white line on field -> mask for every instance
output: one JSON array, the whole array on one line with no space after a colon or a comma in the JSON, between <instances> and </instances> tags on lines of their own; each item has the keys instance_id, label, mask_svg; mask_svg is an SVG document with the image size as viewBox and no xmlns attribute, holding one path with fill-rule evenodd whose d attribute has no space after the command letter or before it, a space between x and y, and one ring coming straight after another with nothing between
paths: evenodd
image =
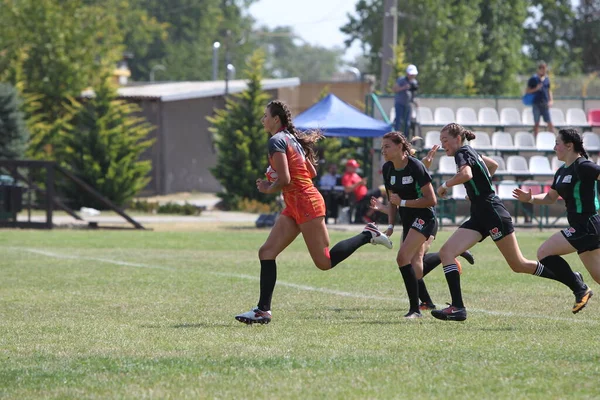
<instances>
[{"instance_id":1,"label":"white line on field","mask_svg":"<svg viewBox=\"0 0 600 400\"><path fill-rule=\"evenodd\" d=\"M283 281L277 280L277 285L284 286L306 291L311 291L325 293L339 296L366 299L388 301L398 301L398 299L394 298L378 296L347 292L329 289L291 283ZM241 274L237 274L214 272L210 272L210 274L220 276L238 278L259 281L260 277Z\"/></svg>"},{"instance_id":2,"label":"white line on field","mask_svg":"<svg viewBox=\"0 0 600 400\"><path fill-rule=\"evenodd\" d=\"M353 293L315 287L284 282L278 280L277 285L285 286L307 291L313 291L347 297L388 301L400 301L407 303L407 299L402 299L386 297L366 295L357 293ZM491 315L509 317L514 317L560 321L587 323L599 323L600 321L596 320L583 320L579 319L530 314L522 314L510 312L493 311L480 309L469 308L467 311ZM214 275L259 281L259 277L255 276L240 274L223 273L215 272L209 272Z\"/></svg>"},{"instance_id":3,"label":"white line on field","mask_svg":"<svg viewBox=\"0 0 600 400\"><path fill-rule=\"evenodd\" d=\"M54 258L65 259L77 259L94 261L123 266L164 270L171 271L178 271L174 268L129 262L124 261L92 257L54 253L48 251L29 248L7 247L0 247L0 248L18 251L22 251ZM369 300L392 301L401 301L407 303L406 299L361 294L341 291L330 289L297 284L287 282L278 280L276 285L284 286L300 290L324 293L339 296ZM600 321L596 320L583 320L579 319L530 314L524 314L469 308L469 312L473 312L498 316L526 318L585 323L599 323ZM261 279L257 276L240 274L213 272L208 272L212 275L257 281Z\"/></svg>"},{"instance_id":4,"label":"white line on field","mask_svg":"<svg viewBox=\"0 0 600 400\"><path fill-rule=\"evenodd\" d=\"M139 268L160 269L160 270L175 271L176 269L160 266L147 265L147 264L134 263L117 260L83 256L70 255L55 253L42 250L27 248L10 248L8 249L27 252L41 255L54 258L65 259L74 259L95 261L105 263L123 266L127 266Z\"/></svg>"}]
</instances>

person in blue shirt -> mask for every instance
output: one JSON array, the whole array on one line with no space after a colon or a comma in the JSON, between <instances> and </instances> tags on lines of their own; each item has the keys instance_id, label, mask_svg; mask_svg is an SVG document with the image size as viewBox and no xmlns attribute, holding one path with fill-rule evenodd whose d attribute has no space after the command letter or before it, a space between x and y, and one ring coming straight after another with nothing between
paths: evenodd
<instances>
[{"instance_id":1,"label":"person in blue shirt","mask_svg":"<svg viewBox=\"0 0 600 400\"><path fill-rule=\"evenodd\" d=\"M530 78L527 85L526 94L535 93L532 106L534 119L534 127L533 132L536 137L539 130L539 125L541 116L548 125L548 131L553 132L554 128L551 119L549 109L553 103L553 98L551 90L550 80L547 74L547 64L541 60L538 64L538 68L537 73Z\"/></svg>"},{"instance_id":2,"label":"person in blue shirt","mask_svg":"<svg viewBox=\"0 0 600 400\"><path fill-rule=\"evenodd\" d=\"M418 88L418 82L416 78L418 71L416 66L411 64L407 67L406 76L398 78L393 88L395 95L395 111L396 115L395 122L395 131L399 131L404 132L408 137L411 124L411 114L412 110L411 105L416 95Z\"/></svg>"}]
</instances>

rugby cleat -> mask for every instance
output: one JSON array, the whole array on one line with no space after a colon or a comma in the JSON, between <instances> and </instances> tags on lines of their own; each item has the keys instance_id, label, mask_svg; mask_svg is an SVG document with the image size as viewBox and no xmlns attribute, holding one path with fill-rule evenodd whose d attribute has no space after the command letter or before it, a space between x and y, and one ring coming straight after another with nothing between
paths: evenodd
<instances>
[{"instance_id":1,"label":"rugby cleat","mask_svg":"<svg viewBox=\"0 0 600 400\"><path fill-rule=\"evenodd\" d=\"M422 311L426 311L435 310L436 308L435 304L427 302L421 302L419 306L419 309Z\"/></svg>"},{"instance_id":2,"label":"rugby cleat","mask_svg":"<svg viewBox=\"0 0 600 400\"><path fill-rule=\"evenodd\" d=\"M257 307L249 311L240 315L235 316L235 319L240 322L245 323L249 325L257 323L260 324L268 324L272 318L271 311L262 311Z\"/></svg>"},{"instance_id":3,"label":"rugby cleat","mask_svg":"<svg viewBox=\"0 0 600 400\"><path fill-rule=\"evenodd\" d=\"M572 313L575 314L582 310L586 306L590 299L593 295L593 291L585 284L583 280L583 276L578 272L574 272L578 281L580 282L583 288L580 292L574 293L576 298L575 303L572 309Z\"/></svg>"},{"instance_id":4,"label":"rugby cleat","mask_svg":"<svg viewBox=\"0 0 600 400\"><path fill-rule=\"evenodd\" d=\"M469 262L469 264L473 265L475 261L474 258L473 254L468 250L459 255L461 256Z\"/></svg>"},{"instance_id":5,"label":"rugby cleat","mask_svg":"<svg viewBox=\"0 0 600 400\"><path fill-rule=\"evenodd\" d=\"M368 233L372 236L370 241L373 245L380 244L392 250L393 244L389 238L384 233L379 231L378 227L373 223L368 223L363 230L363 233Z\"/></svg>"},{"instance_id":6,"label":"rugby cleat","mask_svg":"<svg viewBox=\"0 0 600 400\"><path fill-rule=\"evenodd\" d=\"M422 314L419 312L413 312L411 311L404 315L405 320L406 319L415 319L422 318Z\"/></svg>"},{"instance_id":7,"label":"rugby cleat","mask_svg":"<svg viewBox=\"0 0 600 400\"><path fill-rule=\"evenodd\" d=\"M442 320L459 321L464 321L467 317L467 313L466 308L462 308L456 307L450 304L447 304L450 306L441 310L433 310L431 313L434 318Z\"/></svg>"}]
</instances>

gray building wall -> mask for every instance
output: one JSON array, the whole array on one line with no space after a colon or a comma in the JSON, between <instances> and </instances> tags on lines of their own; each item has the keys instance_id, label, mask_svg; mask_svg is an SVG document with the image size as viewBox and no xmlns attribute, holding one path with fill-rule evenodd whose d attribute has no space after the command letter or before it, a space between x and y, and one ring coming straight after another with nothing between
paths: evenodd
<instances>
[{"instance_id":1,"label":"gray building wall","mask_svg":"<svg viewBox=\"0 0 600 400\"><path fill-rule=\"evenodd\" d=\"M212 134L209 130L210 124L207 120L207 116L214 116L214 110L224 108L225 101L223 96L208 97L164 102L158 99L125 99L139 105L141 115L156 128L147 137L156 140L153 145L142 157L148 159L152 161L151 181L143 192L145 195L195 191L200 192L217 192L221 191L221 186L211 173L209 169L217 165L217 155L213 145ZM277 98L278 90L271 90L266 92L273 98ZM263 155L256 155L267 157L267 149Z\"/></svg>"}]
</instances>

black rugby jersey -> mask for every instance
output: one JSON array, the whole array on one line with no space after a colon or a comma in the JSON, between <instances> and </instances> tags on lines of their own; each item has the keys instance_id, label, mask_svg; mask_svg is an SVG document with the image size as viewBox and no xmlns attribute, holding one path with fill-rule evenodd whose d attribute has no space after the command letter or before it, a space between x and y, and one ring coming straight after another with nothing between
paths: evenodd
<instances>
[{"instance_id":1,"label":"black rugby jersey","mask_svg":"<svg viewBox=\"0 0 600 400\"><path fill-rule=\"evenodd\" d=\"M597 179L600 174L600 166L583 157L579 157L569 166L564 165L557 170L551 188L557 191L565 201L568 213L585 214L595 214L600 207L597 191Z\"/></svg>"},{"instance_id":2,"label":"black rugby jersey","mask_svg":"<svg viewBox=\"0 0 600 400\"><path fill-rule=\"evenodd\" d=\"M495 191L491 180L491 176L485 163L481 156L473 149L469 146L465 145L458 150L455 154L455 162L457 166L457 171L463 166L467 165L471 167L472 173L472 179L464 183L468 196L471 202L488 198L495 195Z\"/></svg>"},{"instance_id":3,"label":"black rugby jersey","mask_svg":"<svg viewBox=\"0 0 600 400\"><path fill-rule=\"evenodd\" d=\"M413 157L409 156L407 165L402 170L395 169L393 162L386 162L383 166L382 171L385 187L388 192L398 194L402 200L413 200L423 197L421 188L427 184L432 182L432 179L421 161ZM401 217L409 211L423 211L422 217L434 217L433 207L419 209L415 208L399 207Z\"/></svg>"}]
</instances>

